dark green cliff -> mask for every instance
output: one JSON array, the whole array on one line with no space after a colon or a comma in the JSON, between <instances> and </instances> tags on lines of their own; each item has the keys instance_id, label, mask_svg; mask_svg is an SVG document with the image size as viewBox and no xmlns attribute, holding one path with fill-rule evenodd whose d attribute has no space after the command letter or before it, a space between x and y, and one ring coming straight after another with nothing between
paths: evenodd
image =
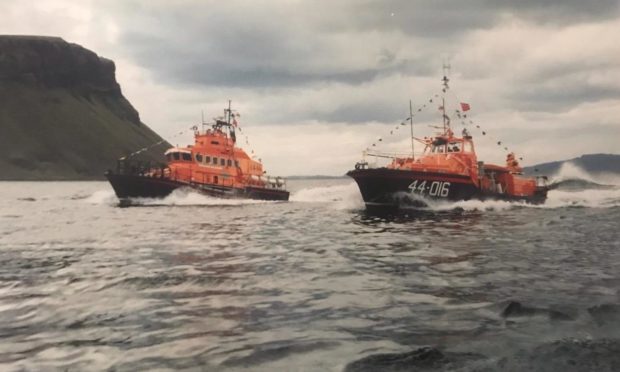
<instances>
[{"instance_id":1,"label":"dark green cliff","mask_svg":"<svg viewBox=\"0 0 620 372\"><path fill-rule=\"evenodd\" d=\"M122 94L121 89L115 78L115 66L113 61L100 57L79 45L68 43L59 38L32 36L0 36L0 180L76 180L101 179L104 171L115 166L117 158L162 140L159 136L140 121L139 114ZM144 154L143 159L162 161L162 153L167 144L163 144Z\"/></svg>"}]
</instances>

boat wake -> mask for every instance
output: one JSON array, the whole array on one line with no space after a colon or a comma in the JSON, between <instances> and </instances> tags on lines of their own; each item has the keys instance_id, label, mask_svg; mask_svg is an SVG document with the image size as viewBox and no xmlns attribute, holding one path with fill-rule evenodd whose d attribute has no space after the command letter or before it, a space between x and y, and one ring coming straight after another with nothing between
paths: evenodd
<instances>
[{"instance_id":1,"label":"boat wake","mask_svg":"<svg viewBox=\"0 0 620 372\"><path fill-rule=\"evenodd\" d=\"M85 202L89 204L98 205L109 205L118 204L118 200L113 190L100 190L95 192L89 196L80 196L80 198L74 196L74 200L80 200Z\"/></svg>"},{"instance_id":2,"label":"boat wake","mask_svg":"<svg viewBox=\"0 0 620 372\"><path fill-rule=\"evenodd\" d=\"M580 207L603 208L620 206L620 176L616 174L603 174L593 175L571 163L565 163L556 174L550 177L550 181L551 189L548 194L548 198L545 204L536 207L550 208L573 207Z\"/></svg>"},{"instance_id":3,"label":"boat wake","mask_svg":"<svg viewBox=\"0 0 620 372\"><path fill-rule=\"evenodd\" d=\"M331 203L331 205L337 209L359 209L364 208L364 203L357 186L354 182L351 182L346 184L305 188L291 194L290 201L295 202L318 203Z\"/></svg>"},{"instance_id":4,"label":"boat wake","mask_svg":"<svg viewBox=\"0 0 620 372\"><path fill-rule=\"evenodd\" d=\"M164 198L131 198L120 202L112 190L103 190L97 191L84 200L88 203L93 204L101 204L126 207L131 206L148 206L152 207L157 206L231 206L255 204L275 203L272 201L245 199L226 199L213 197L202 194L190 189L181 188L173 191L170 195Z\"/></svg>"}]
</instances>

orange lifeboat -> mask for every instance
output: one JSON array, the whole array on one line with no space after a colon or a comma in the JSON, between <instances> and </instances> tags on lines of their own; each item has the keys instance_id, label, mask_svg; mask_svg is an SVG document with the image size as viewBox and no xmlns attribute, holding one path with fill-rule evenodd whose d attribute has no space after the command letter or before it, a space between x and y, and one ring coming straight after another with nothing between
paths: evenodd
<instances>
[{"instance_id":1,"label":"orange lifeboat","mask_svg":"<svg viewBox=\"0 0 620 372\"><path fill-rule=\"evenodd\" d=\"M153 167L132 163L125 159L119 160L116 172L109 171L105 174L116 194L121 199L136 197L165 197L179 187L189 187L207 195L225 198L244 198L268 200L288 200L289 193L286 189L286 183L283 178L266 176L261 160L255 160L242 149L236 146L236 133L237 123L230 106L225 111L225 119L215 119L215 123L208 129L201 131L194 127L194 145L170 148L165 153L167 164Z\"/></svg>"},{"instance_id":2,"label":"orange lifeboat","mask_svg":"<svg viewBox=\"0 0 620 372\"><path fill-rule=\"evenodd\" d=\"M424 147L423 153L419 156L392 157L391 161L387 166L372 168L367 161L358 162L353 170L346 174L353 178L357 184L367 207L395 207L425 204L423 199L434 199L455 201L474 199L494 199L535 203L542 203L546 200L548 188L545 177L525 177L513 152L508 154L505 166L485 164L477 159L473 139L465 128L461 137L455 136L450 127L449 117L445 113L445 98L441 107L443 111L443 124L441 132L429 138L420 139L412 136L412 140L420 142ZM448 79L444 76L444 93L447 88ZM364 153L370 156L390 157L374 154Z\"/></svg>"}]
</instances>

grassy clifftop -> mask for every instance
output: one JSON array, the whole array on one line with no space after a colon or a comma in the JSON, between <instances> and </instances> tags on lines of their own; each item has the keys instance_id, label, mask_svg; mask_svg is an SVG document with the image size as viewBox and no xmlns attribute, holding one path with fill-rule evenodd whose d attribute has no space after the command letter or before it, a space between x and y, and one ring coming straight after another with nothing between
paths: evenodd
<instances>
[{"instance_id":1,"label":"grassy clifftop","mask_svg":"<svg viewBox=\"0 0 620 372\"><path fill-rule=\"evenodd\" d=\"M159 136L140 121L138 113L124 97L116 80L114 63L86 49L58 38L11 36L0 36L0 180L69 180L102 179L103 171L114 166L119 157L162 140ZM162 153L167 143L144 154L143 159L162 161Z\"/></svg>"}]
</instances>

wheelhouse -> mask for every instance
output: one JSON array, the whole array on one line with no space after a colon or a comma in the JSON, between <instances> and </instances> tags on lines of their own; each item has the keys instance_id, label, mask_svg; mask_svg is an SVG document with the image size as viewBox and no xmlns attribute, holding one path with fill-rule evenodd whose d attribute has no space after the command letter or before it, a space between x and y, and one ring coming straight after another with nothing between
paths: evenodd
<instances>
[{"instance_id":1,"label":"wheelhouse","mask_svg":"<svg viewBox=\"0 0 620 372\"><path fill-rule=\"evenodd\" d=\"M474 154L474 146L471 137L467 136L462 138L449 136L439 136L434 138L425 139L424 143L425 143L424 155L436 154L459 153Z\"/></svg>"},{"instance_id":2,"label":"wheelhouse","mask_svg":"<svg viewBox=\"0 0 620 372\"><path fill-rule=\"evenodd\" d=\"M165 152L165 156L168 162L192 162L192 155L190 150L177 148L173 148L171 149L170 149Z\"/></svg>"}]
</instances>

